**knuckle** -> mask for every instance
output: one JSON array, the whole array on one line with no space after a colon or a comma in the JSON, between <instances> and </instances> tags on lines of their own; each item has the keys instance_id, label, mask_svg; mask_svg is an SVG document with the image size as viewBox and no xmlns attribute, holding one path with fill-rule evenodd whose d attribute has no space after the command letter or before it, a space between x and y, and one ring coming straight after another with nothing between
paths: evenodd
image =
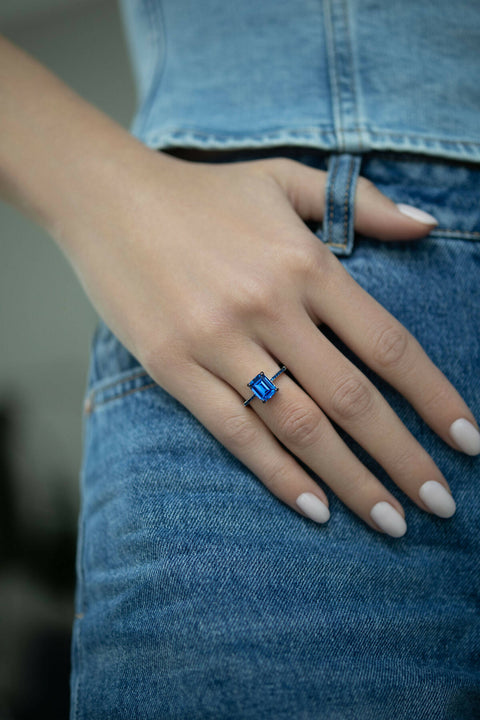
<instances>
[{"instance_id":1,"label":"knuckle","mask_svg":"<svg viewBox=\"0 0 480 720\"><path fill-rule=\"evenodd\" d=\"M325 292L327 282L335 269L331 259L335 257L330 250L317 241L303 247L301 252L297 253L296 267L310 280L315 283L315 287L322 287Z\"/></svg>"},{"instance_id":2,"label":"knuckle","mask_svg":"<svg viewBox=\"0 0 480 720\"><path fill-rule=\"evenodd\" d=\"M409 343L409 336L407 331L403 328L389 325L380 329L376 334L373 341L373 357L376 363L385 368L392 368L399 365L404 361L407 351Z\"/></svg>"},{"instance_id":3,"label":"knuckle","mask_svg":"<svg viewBox=\"0 0 480 720\"><path fill-rule=\"evenodd\" d=\"M339 382L333 393L331 402L333 410L341 419L352 420L367 413L372 407L374 396L373 392L366 379L353 376L349 376Z\"/></svg>"},{"instance_id":4,"label":"knuckle","mask_svg":"<svg viewBox=\"0 0 480 720\"><path fill-rule=\"evenodd\" d=\"M295 275L299 274L304 275L309 274L311 270L312 260L312 250L308 243L302 237L300 242L291 242L282 248L281 259L281 267L280 269L283 273L285 270Z\"/></svg>"},{"instance_id":5,"label":"knuckle","mask_svg":"<svg viewBox=\"0 0 480 720\"><path fill-rule=\"evenodd\" d=\"M252 275L243 278L241 282L237 282L232 288L231 293L230 300L233 304L234 312L247 317L265 317L272 321L276 321L280 318L279 305L277 294L274 288L274 282L269 277L261 279Z\"/></svg>"},{"instance_id":6,"label":"knuckle","mask_svg":"<svg viewBox=\"0 0 480 720\"><path fill-rule=\"evenodd\" d=\"M223 443L228 447L240 451L246 449L250 449L258 437L258 428L255 427L255 423L252 423L250 418L245 415L236 414L231 415L224 419L221 430Z\"/></svg>"},{"instance_id":7,"label":"knuckle","mask_svg":"<svg viewBox=\"0 0 480 720\"><path fill-rule=\"evenodd\" d=\"M288 443L301 448L306 448L318 441L321 433L322 418L318 411L307 406L301 405L288 407L288 413L279 418L280 432L282 438Z\"/></svg>"},{"instance_id":8,"label":"knuckle","mask_svg":"<svg viewBox=\"0 0 480 720\"><path fill-rule=\"evenodd\" d=\"M431 388L425 390L425 398L423 402L424 412L430 413L439 417L445 412L445 408L447 408L451 405L452 399L452 391L450 387L444 383L440 386L436 385Z\"/></svg>"},{"instance_id":9,"label":"knuckle","mask_svg":"<svg viewBox=\"0 0 480 720\"><path fill-rule=\"evenodd\" d=\"M310 282L317 292L320 287L322 294L326 296L330 293L341 291L344 287L346 270L343 267L334 253L322 243L318 243L312 247L308 258L307 275Z\"/></svg>"},{"instance_id":10,"label":"knuckle","mask_svg":"<svg viewBox=\"0 0 480 720\"><path fill-rule=\"evenodd\" d=\"M297 164L295 160L282 156L277 157L260 159L259 160L249 161L249 168L252 173L275 180L278 179L282 180L290 176L294 171Z\"/></svg>"},{"instance_id":11,"label":"knuckle","mask_svg":"<svg viewBox=\"0 0 480 720\"><path fill-rule=\"evenodd\" d=\"M420 462L422 458L423 452L414 451L410 448L405 448L399 447L396 451L392 459L392 466L395 471L396 478L400 480L409 480L411 477L419 474L420 466Z\"/></svg>"}]
</instances>

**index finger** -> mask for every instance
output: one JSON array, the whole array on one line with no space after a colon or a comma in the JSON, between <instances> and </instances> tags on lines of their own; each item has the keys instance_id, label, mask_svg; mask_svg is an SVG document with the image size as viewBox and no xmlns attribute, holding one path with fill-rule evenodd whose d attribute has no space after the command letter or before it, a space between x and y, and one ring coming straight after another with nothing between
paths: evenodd
<instances>
[{"instance_id":1,"label":"index finger","mask_svg":"<svg viewBox=\"0 0 480 720\"><path fill-rule=\"evenodd\" d=\"M322 322L326 323L335 333L362 361L403 395L417 412L438 435L453 448L474 456L480 453L480 434L474 416L461 396L441 371L428 356L416 338L390 313L355 281L336 258L332 257L333 263L329 263L330 271L322 274L322 283L312 282L307 292L311 308ZM320 246L320 251L330 252Z\"/></svg>"}]
</instances>

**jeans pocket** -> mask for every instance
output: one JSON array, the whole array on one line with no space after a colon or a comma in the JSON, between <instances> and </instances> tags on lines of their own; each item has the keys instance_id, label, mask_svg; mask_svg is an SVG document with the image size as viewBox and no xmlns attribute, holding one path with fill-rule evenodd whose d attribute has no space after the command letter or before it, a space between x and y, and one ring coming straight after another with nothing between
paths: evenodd
<instances>
[{"instance_id":1,"label":"jeans pocket","mask_svg":"<svg viewBox=\"0 0 480 720\"><path fill-rule=\"evenodd\" d=\"M85 398L84 407L85 414L90 414L97 408L106 404L123 398L134 393L150 389L159 386L143 368L139 364L138 368L125 371L93 385L88 390Z\"/></svg>"},{"instance_id":2,"label":"jeans pocket","mask_svg":"<svg viewBox=\"0 0 480 720\"><path fill-rule=\"evenodd\" d=\"M84 401L84 412L89 415L95 408L123 397L130 394L158 385L139 362L118 339L102 319L100 319L92 337L88 381Z\"/></svg>"}]
</instances>

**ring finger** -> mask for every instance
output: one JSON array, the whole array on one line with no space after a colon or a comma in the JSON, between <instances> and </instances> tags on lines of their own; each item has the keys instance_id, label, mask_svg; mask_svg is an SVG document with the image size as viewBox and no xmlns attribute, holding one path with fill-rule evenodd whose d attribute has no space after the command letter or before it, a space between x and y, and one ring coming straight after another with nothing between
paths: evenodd
<instances>
[{"instance_id":1,"label":"ring finger","mask_svg":"<svg viewBox=\"0 0 480 720\"><path fill-rule=\"evenodd\" d=\"M257 398L251 402L255 413L263 422L265 431L269 430L290 451L317 474L347 506L373 528L398 537L405 533L404 511L400 503L358 459L340 437L320 407L285 373L273 382L279 388L272 398L264 402ZM236 360L227 367L208 368L236 389L246 400L251 396L247 382L252 379L251 367L265 371L265 375L270 379L279 369L278 363L264 350L252 342L250 347L243 345L241 350L230 354ZM256 471L257 476L282 500L287 492L291 498L293 485L296 493L311 492L313 480L303 473L300 481L297 473L298 463L294 467L289 463L289 471L282 474L282 482L278 483ZM250 412L240 404L240 408L223 409L228 415L222 419L223 428L219 428L220 436L214 432L228 449L236 444L227 429L230 423L228 413L238 419L238 411ZM245 456L257 450L262 455L264 451L264 434L260 433L255 449L235 447L232 452L251 468ZM276 442L276 467L280 467L280 461L290 457ZM252 412L249 421L246 416L242 424L249 423L259 431L258 420ZM309 489L302 485L309 479Z\"/></svg>"},{"instance_id":2,"label":"ring finger","mask_svg":"<svg viewBox=\"0 0 480 720\"><path fill-rule=\"evenodd\" d=\"M278 329L269 337L268 328L264 332L267 345L272 354L282 352L282 359L303 388L325 413L351 436L383 467L395 483L420 507L428 512L433 512L442 517L450 517L456 508L447 482L433 460L402 422L378 390L355 365L348 360L321 332L305 312L301 308L294 317L289 317L288 328ZM280 347L279 337L284 337L288 331L289 343Z\"/></svg>"}]
</instances>

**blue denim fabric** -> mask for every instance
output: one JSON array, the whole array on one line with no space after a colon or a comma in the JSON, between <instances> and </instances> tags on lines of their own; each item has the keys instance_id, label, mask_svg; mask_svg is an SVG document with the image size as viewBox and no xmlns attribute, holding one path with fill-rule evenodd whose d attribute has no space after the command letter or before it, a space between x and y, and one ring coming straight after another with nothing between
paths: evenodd
<instances>
[{"instance_id":1,"label":"blue denim fabric","mask_svg":"<svg viewBox=\"0 0 480 720\"><path fill-rule=\"evenodd\" d=\"M232 148L287 145L305 146L336 152L364 153L373 150L419 153L480 162L479 122L480 112L480 3L476 0L438 0L428 2L410 0L234 0L119 0L138 90L138 107L130 131L151 148L178 146L205 148Z\"/></svg>"},{"instance_id":2,"label":"blue denim fabric","mask_svg":"<svg viewBox=\"0 0 480 720\"><path fill-rule=\"evenodd\" d=\"M408 533L398 540L370 529L325 488L330 501L331 519L324 527L308 521L279 501L173 397L157 385L102 321L94 336L85 405L77 605L73 644L72 720L185 720L270 718L280 720L471 720L480 716L480 556L478 460L452 450L427 427L403 398L359 362L326 328L321 330L368 375L444 472L457 502L457 513L447 521L422 511L400 491L362 449L346 438L357 454L405 506ZM428 238L410 243L386 243L356 234L350 253L338 256L351 275L415 335L480 418L480 168L422 157L371 153L362 157L360 171L396 202L408 202L437 216L439 225ZM298 160L321 169L335 166L328 154L299 151ZM266 156L261 151L241 154L239 158Z\"/></svg>"}]
</instances>

